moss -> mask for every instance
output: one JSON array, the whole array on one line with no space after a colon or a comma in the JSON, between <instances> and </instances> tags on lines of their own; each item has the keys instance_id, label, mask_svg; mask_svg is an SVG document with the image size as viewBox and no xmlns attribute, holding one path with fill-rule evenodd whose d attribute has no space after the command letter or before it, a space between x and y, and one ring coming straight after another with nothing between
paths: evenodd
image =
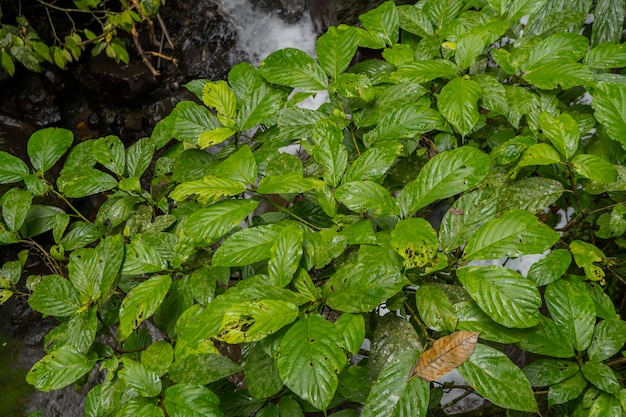
<instances>
[{"instance_id":1,"label":"moss","mask_svg":"<svg viewBox=\"0 0 626 417\"><path fill-rule=\"evenodd\" d=\"M0 333L0 415L4 417L23 417L25 414L25 407L31 394L34 392L34 388L25 382L25 377L28 371L16 366L19 346L19 341L8 339L4 334Z\"/></svg>"}]
</instances>

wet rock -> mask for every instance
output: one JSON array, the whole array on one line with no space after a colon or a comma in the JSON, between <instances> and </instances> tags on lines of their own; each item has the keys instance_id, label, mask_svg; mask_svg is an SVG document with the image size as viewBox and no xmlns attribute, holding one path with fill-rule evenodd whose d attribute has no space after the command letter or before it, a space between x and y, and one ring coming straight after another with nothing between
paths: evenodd
<instances>
[{"instance_id":1,"label":"wet rock","mask_svg":"<svg viewBox=\"0 0 626 417\"><path fill-rule=\"evenodd\" d=\"M127 114L124 118L124 128L129 130L136 131L140 131L143 126L143 117L142 112L138 111L134 111Z\"/></svg>"},{"instance_id":2,"label":"wet rock","mask_svg":"<svg viewBox=\"0 0 626 417\"><path fill-rule=\"evenodd\" d=\"M266 12L275 14L281 18L284 22L292 24L298 22L302 17L306 9L307 4L305 0L251 0L252 5Z\"/></svg>"},{"instance_id":3,"label":"wet rock","mask_svg":"<svg viewBox=\"0 0 626 417\"><path fill-rule=\"evenodd\" d=\"M324 32L331 26L335 26L339 24L357 25L360 24L359 15L371 10L384 2L383 0L310 0L310 11L312 20L316 31L320 34ZM415 0L395 0L396 5L409 4L414 4Z\"/></svg>"}]
</instances>

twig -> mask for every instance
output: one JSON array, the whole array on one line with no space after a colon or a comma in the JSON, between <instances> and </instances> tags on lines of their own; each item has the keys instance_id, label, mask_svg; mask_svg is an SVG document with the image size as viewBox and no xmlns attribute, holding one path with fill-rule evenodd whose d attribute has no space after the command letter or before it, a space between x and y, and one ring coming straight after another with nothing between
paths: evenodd
<instances>
[{"instance_id":1,"label":"twig","mask_svg":"<svg viewBox=\"0 0 626 417\"><path fill-rule=\"evenodd\" d=\"M158 12L157 17L163 33L164 34L167 41L170 46L170 48L174 49L174 44L171 38L164 22L160 14Z\"/></svg>"},{"instance_id":2,"label":"twig","mask_svg":"<svg viewBox=\"0 0 626 417\"><path fill-rule=\"evenodd\" d=\"M139 38L138 32L137 31L134 22L131 29L131 32L135 46L138 52L141 57L144 64L148 69L153 77L156 78L160 74L159 71L154 68L150 62L140 43Z\"/></svg>"},{"instance_id":3,"label":"twig","mask_svg":"<svg viewBox=\"0 0 626 417\"><path fill-rule=\"evenodd\" d=\"M171 61L174 65L178 66L178 61L176 58L166 55L163 54L159 52L153 51L145 51L147 54L160 58Z\"/></svg>"}]
</instances>

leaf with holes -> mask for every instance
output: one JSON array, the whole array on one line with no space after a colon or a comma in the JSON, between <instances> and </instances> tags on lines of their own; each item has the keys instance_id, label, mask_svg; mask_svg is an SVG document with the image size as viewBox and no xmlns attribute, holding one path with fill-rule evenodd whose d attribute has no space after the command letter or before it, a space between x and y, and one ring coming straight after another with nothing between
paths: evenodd
<instances>
[{"instance_id":1,"label":"leaf with holes","mask_svg":"<svg viewBox=\"0 0 626 417\"><path fill-rule=\"evenodd\" d=\"M131 290L123 300L119 311L120 323L117 333L120 340L125 339L145 320L153 315L162 303L173 281L169 275L163 275L151 278L141 283Z\"/></svg>"},{"instance_id":2,"label":"leaf with holes","mask_svg":"<svg viewBox=\"0 0 626 417\"><path fill-rule=\"evenodd\" d=\"M71 347L66 345L44 356L41 360L34 364L26 376L26 381L41 391L50 391L60 389L76 381L92 369L97 361L97 358L92 359L85 354L76 351Z\"/></svg>"}]
</instances>

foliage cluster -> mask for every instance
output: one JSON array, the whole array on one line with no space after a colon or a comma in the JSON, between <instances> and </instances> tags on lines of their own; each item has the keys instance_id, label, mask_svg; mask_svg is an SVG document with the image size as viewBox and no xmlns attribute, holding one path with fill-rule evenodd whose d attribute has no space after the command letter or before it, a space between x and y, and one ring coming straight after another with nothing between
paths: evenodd
<instances>
[{"instance_id":1,"label":"foliage cluster","mask_svg":"<svg viewBox=\"0 0 626 417\"><path fill-rule=\"evenodd\" d=\"M166 0L120 0L115 4L101 0L73 0L74 7L62 7L53 2L49 3L39 0L41 11L47 15L53 37L52 42L43 40L28 20L35 17L21 14L22 5L19 1L19 8L15 23L7 22L0 5L0 65L9 75L14 76L17 61L30 71L41 72L41 64L47 62L65 70L68 63L78 61L86 48L90 48L91 54L95 56L103 52L118 63L129 63L129 55L122 34L132 34L136 39L137 35L136 25L147 20L152 27L151 19L157 16L159 8L164 4ZM72 26L68 34L57 28L61 19L52 17L51 13L63 13Z\"/></svg>"},{"instance_id":2,"label":"foliage cluster","mask_svg":"<svg viewBox=\"0 0 626 417\"><path fill-rule=\"evenodd\" d=\"M24 295L33 309L60 322L45 338L46 355L30 371L26 380L42 391L54 390L82 380L97 368L103 379L87 394L86 416L298 416L318 410L337 416L436 416L445 386L414 376L414 366L428 345L458 331L480 332L472 355L456 366L473 391L514 415L622 416L626 407L623 351L626 327L615 306L623 297L626 167L626 51L621 43L624 0L426 0L405 7L388 2L360 17L362 27L332 26L317 42L317 60L296 48L274 52L256 68L245 62L232 67L227 81L196 80L187 85L199 100L182 102L156 127L152 135L127 147L114 135L75 144L70 131L51 128L34 133L28 143L29 163L0 151L0 182L15 185L3 194L1 243L30 247L0 269L0 298ZM28 255L43 257L51 269L49 276L30 275L23 270ZM78 198L105 196L95 216L88 218L74 207ZM329 102L314 110L297 105L318 91L328 91ZM381 57L349 66L359 46L379 51ZM526 274L511 268L516 257L541 254ZM512 346L526 353L531 363L520 369L504 352ZM62 163L58 177L49 170Z\"/></svg>"}]
</instances>

